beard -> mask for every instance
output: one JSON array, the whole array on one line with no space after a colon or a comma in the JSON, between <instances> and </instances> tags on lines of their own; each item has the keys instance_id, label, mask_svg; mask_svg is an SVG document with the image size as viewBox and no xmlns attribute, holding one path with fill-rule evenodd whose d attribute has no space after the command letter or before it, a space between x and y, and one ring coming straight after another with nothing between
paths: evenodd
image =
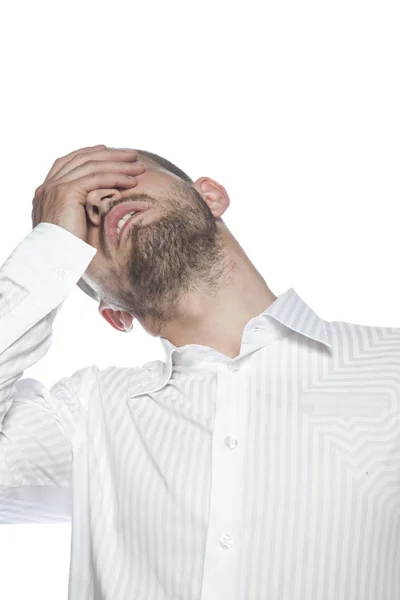
<instances>
[{"instance_id":1,"label":"beard","mask_svg":"<svg viewBox=\"0 0 400 600\"><path fill-rule=\"evenodd\" d=\"M204 293L213 295L229 275L230 270L219 228L222 219L215 219L207 204L193 187L186 185L184 191L177 187L171 192L163 205L168 209L168 213L145 225L132 226L127 235L126 244L129 249L128 264L124 271L127 275L124 282L119 281L116 287L119 291L117 300L119 308L132 314L151 335L160 336L166 325L179 317L179 309L184 303L185 296L200 290Z\"/></svg>"}]
</instances>

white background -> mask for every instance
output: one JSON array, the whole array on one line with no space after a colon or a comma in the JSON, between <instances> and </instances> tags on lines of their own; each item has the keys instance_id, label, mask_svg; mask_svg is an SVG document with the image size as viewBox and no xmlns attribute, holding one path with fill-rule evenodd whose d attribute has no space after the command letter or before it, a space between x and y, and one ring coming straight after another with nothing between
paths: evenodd
<instances>
[{"instance_id":1,"label":"white background","mask_svg":"<svg viewBox=\"0 0 400 600\"><path fill-rule=\"evenodd\" d=\"M174 162L192 177L210 176L225 187L232 201L223 219L276 296L293 287L321 318L378 326L400 327L399 242L400 74L400 12L398 0L265 1L177 0L46 2L4 2L0 10L1 92L1 185L0 264L31 230L32 197L56 158L84 146L102 144L151 150ZM158 339L147 336L137 322L129 336L116 331L97 313L97 305L77 288L68 297L55 323L52 348L43 359L24 373L49 385L85 366L135 366L164 357ZM32 599L55 600L67 598L70 526L0 526L0 575L2 600Z\"/></svg>"}]
</instances>

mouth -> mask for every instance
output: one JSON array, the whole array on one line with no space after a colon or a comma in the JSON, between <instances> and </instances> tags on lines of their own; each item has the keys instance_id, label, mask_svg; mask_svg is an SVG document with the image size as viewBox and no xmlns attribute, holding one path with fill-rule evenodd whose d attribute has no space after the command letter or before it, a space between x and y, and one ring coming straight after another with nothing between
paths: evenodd
<instances>
[{"instance_id":1,"label":"mouth","mask_svg":"<svg viewBox=\"0 0 400 600\"><path fill-rule=\"evenodd\" d=\"M115 207L113 209L107 216L105 220L105 232L107 237L110 241L112 246L116 249L120 246L123 237L126 233L133 221L135 221L145 212L151 207L140 200L122 203ZM131 213L136 213L132 215Z\"/></svg>"},{"instance_id":2,"label":"mouth","mask_svg":"<svg viewBox=\"0 0 400 600\"><path fill-rule=\"evenodd\" d=\"M122 242L123 238L133 221L137 220L136 219L141 217L141 215L146 211L138 211L127 220L123 222L121 219L117 228L117 238L118 246L120 246ZM123 223L122 227L121 228L122 221Z\"/></svg>"}]
</instances>

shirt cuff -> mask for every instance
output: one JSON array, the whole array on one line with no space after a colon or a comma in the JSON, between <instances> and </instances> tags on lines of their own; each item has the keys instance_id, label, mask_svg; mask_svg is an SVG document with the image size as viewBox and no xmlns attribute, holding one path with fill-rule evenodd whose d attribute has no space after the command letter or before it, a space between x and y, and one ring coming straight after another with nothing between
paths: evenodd
<instances>
[{"instance_id":1,"label":"shirt cuff","mask_svg":"<svg viewBox=\"0 0 400 600\"><path fill-rule=\"evenodd\" d=\"M97 251L96 249L66 230L54 224L43 222L36 226L14 250L0 269L0 282L3 277L7 277L30 292L35 298L47 296L50 305L56 306L67 297L86 270Z\"/></svg>"}]
</instances>

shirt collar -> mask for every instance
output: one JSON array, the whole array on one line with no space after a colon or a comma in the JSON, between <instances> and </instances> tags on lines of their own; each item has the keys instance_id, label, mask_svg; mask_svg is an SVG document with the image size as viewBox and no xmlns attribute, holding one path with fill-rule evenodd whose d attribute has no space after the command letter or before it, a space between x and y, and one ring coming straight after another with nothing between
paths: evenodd
<instances>
[{"instance_id":1,"label":"shirt collar","mask_svg":"<svg viewBox=\"0 0 400 600\"><path fill-rule=\"evenodd\" d=\"M153 377L145 379L140 378L140 382L135 382L133 376L130 386L131 398L140 394L161 389L169 381L174 365L188 366L193 368L200 363L209 362L216 363L217 361L229 363L233 360L239 360L243 356L266 345L272 341L286 337L294 332L298 333L332 348L326 322L315 313L296 292L293 288L289 288L286 292L282 293L267 309L249 321L243 331L240 355L234 359L228 357L210 348L204 346L193 344L177 347L165 338L159 337L164 351L165 362L155 361L144 366L153 372Z\"/></svg>"}]
</instances>

